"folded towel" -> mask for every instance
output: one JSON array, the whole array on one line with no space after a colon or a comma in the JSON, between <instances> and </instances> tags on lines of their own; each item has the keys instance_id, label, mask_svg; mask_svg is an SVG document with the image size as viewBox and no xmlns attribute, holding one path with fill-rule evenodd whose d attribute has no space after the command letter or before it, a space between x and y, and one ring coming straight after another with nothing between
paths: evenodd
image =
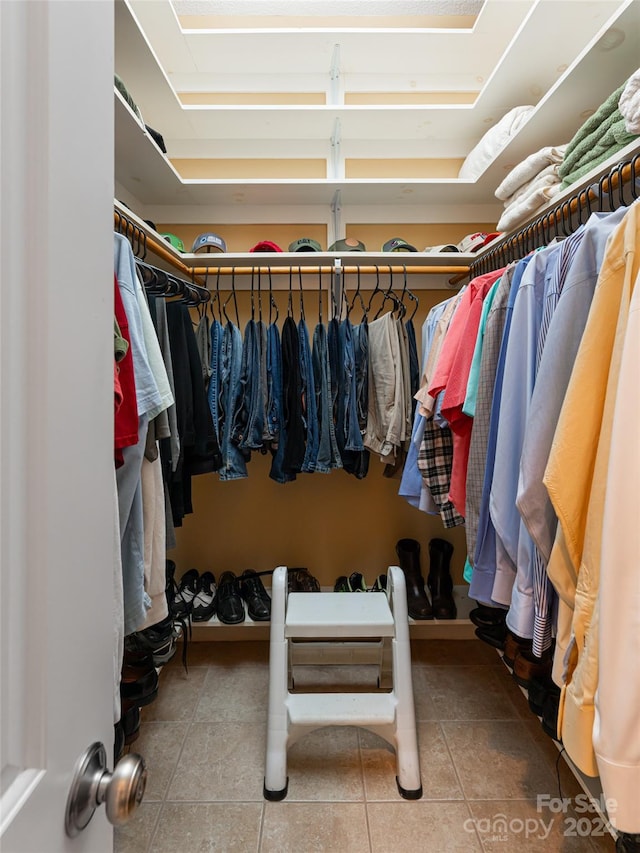
<instances>
[{"instance_id":1,"label":"folded towel","mask_svg":"<svg viewBox=\"0 0 640 853\"><path fill-rule=\"evenodd\" d=\"M517 227L529 218L531 214L535 213L538 209L544 205L560 191L562 187L560 182L547 186L540 187L532 193L527 194L504 211L496 228L497 231L510 231Z\"/></svg>"},{"instance_id":2,"label":"folded towel","mask_svg":"<svg viewBox=\"0 0 640 853\"><path fill-rule=\"evenodd\" d=\"M549 165L556 165L561 164L567 145L547 146L531 154L511 170L496 190L495 195L498 199L505 201L515 194L517 190L531 181Z\"/></svg>"},{"instance_id":3,"label":"folded towel","mask_svg":"<svg viewBox=\"0 0 640 853\"><path fill-rule=\"evenodd\" d=\"M625 124L627 132L635 134L640 134L640 68L629 79L620 97L619 104L619 109L625 120Z\"/></svg>"},{"instance_id":4,"label":"folded towel","mask_svg":"<svg viewBox=\"0 0 640 853\"><path fill-rule=\"evenodd\" d=\"M564 178L562 187L567 187L581 179L587 173L614 155L638 136L626 133L625 120L621 118L617 124L601 142L594 147L592 156L586 159Z\"/></svg>"},{"instance_id":5,"label":"folded towel","mask_svg":"<svg viewBox=\"0 0 640 853\"><path fill-rule=\"evenodd\" d=\"M579 129L567 146L563 160L559 170L559 175L563 179L577 167L581 164L585 157L589 156L592 147L609 128L620 119L621 115L618 107L618 103L627 81L623 85L616 89L596 111L593 115L589 117Z\"/></svg>"},{"instance_id":6,"label":"folded towel","mask_svg":"<svg viewBox=\"0 0 640 853\"><path fill-rule=\"evenodd\" d=\"M512 204L518 202L528 194L535 192L539 187L552 185L561 181L558 175L558 164L550 164L531 180L517 190L514 194L504 201L504 207L507 208Z\"/></svg>"}]
</instances>

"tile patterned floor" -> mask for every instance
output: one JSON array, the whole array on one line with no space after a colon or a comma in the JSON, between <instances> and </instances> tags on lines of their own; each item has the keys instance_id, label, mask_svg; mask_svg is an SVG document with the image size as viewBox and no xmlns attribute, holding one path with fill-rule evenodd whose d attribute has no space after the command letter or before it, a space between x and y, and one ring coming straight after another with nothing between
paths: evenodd
<instances>
[{"instance_id":1,"label":"tile patterned floor","mask_svg":"<svg viewBox=\"0 0 640 853\"><path fill-rule=\"evenodd\" d=\"M188 675L182 668L179 654L161 673L158 700L143 710L140 736L131 749L144 755L148 766L148 784L143 804L133 822L116 831L114 853L329 853L404 853L423 850L435 853L611 853L615 847L609 835L588 834L599 829L594 816L537 809L537 795L576 797L582 790L529 709L525 698L493 650L476 640L419 640L412 643L414 689L424 797L418 801L401 800L395 784L395 757L387 743L368 731L345 727L320 730L300 740L288 751L289 794L283 803L266 802L262 795L268 676L268 644L264 642L195 643L190 646ZM347 680L370 678L370 667L349 669ZM310 682L311 667L296 670L296 686ZM326 667L319 675L324 682L336 675Z\"/></svg>"}]
</instances>

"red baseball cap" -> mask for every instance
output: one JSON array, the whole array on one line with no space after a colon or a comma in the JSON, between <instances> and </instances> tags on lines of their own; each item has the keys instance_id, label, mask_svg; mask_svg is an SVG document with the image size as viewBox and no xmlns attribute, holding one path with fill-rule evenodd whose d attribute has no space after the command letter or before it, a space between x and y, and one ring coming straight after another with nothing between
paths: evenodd
<instances>
[{"instance_id":1,"label":"red baseball cap","mask_svg":"<svg viewBox=\"0 0 640 853\"><path fill-rule=\"evenodd\" d=\"M257 243L254 247L250 249L250 252L281 252L283 251L278 245L273 242L269 241L262 241Z\"/></svg>"}]
</instances>

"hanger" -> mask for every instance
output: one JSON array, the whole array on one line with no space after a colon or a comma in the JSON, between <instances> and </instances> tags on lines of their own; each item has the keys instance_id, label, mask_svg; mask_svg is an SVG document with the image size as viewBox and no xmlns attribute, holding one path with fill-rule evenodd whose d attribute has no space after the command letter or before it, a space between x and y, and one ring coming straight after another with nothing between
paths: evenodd
<instances>
[{"instance_id":1,"label":"hanger","mask_svg":"<svg viewBox=\"0 0 640 853\"><path fill-rule=\"evenodd\" d=\"M391 266L389 266L389 273L390 279L389 288L385 291L382 303L374 317L374 320L378 319L382 311L387 300L391 300L394 305L392 312L397 309L399 310L400 303L393 290L393 271Z\"/></svg>"},{"instance_id":2,"label":"hanger","mask_svg":"<svg viewBox=\"0 0 640 853\"><path fill-rule=\"evenodd\" d=\"M231 292L225 301L222 309L228 324L232 322L227 314L226 307L233 297L236 317L236 324L238 328L240 326L236 292L235 287L235 266L232 267L231 282L232 291Z\"/></svg>"},{"instance_id":3,"label":"hanger","mask_svg":"<svg viewBox=\"0 0 640 853\"><path fill-rule=\"evenodd\" d=\"M298 266L299 288L300 310L300 318L303 323L306 323L305 313L304 309L303 292L303 287L302 268Z\"/></svg>"},{"instance_id":4,"label":"hanger","mask_svg":"<svg viewBox=\"0 0 640 853\"><path fill-rule=\"evenodd\" d=\"M291 266L289 269L289 291L287 307L287 316L293 318L292 292L292 281L293 269Z\"/></svg>"},{"instance_id":5,"label":"hanger","mask_svg":"<svg viewBox=\"0 0 640 853\"><path fill-rule=\"evenodd\" d=\"M269 325L272 325L272 308L275 308L276 312L276 316L273 322L277 324L279 315L279 311L277 303L273 297L272 284L272 279L271 268L272 267L268 266L269 290Z\"/></svg>"},{"instance_id":6,"label":"hanger","mask_svg":"<svg viewBox=\"0 0 640 853\"><path fill-rule=\"evenodd\" d=\"M408 278L406 266L403 265L403 276L404 280L401 300L406 313L406 306L404 306L404 295L406 294L413 303L413 310L407 321L407 324L412 323L414 317L419 305L419 300L415 295L408 287Z\"/></svg>"}]
</instances>

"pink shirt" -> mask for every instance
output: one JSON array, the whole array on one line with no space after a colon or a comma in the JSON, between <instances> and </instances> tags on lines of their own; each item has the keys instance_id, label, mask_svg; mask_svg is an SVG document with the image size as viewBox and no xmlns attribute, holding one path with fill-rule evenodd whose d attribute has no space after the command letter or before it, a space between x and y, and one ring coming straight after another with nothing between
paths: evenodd
<instances>
[{"instance_id":1,"label":"pink shirt","mask_svg":"<svg viewBox=\"0 0 640 853\"><path fill-rule=\"evenodd\" d=\"M472 280L449 327L428 393L435 398L441 390L445 391L441 408L442 415L449 423L453 436L453 457L449 497L458 512L464 517L466 496L466 479L472 424L473 420L462 411L482 310L482 303L495 281L503 275L504 269L489 272Z\"/></svg>"}]
</instances>

